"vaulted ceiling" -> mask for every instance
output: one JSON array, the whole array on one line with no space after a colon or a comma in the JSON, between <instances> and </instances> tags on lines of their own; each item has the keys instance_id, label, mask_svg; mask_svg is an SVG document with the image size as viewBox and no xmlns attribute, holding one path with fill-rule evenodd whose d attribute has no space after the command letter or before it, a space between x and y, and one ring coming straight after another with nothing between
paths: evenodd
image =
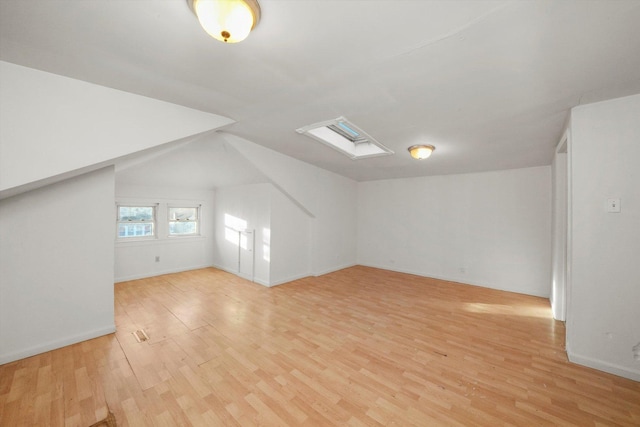
<instances>
[{"instance_id":1,"label":"vaulted ceiling","mask_svg":"<svg viewBox=\"0 0 640 427\"><path fill-rule=\"evenodd\" d=\"M225 131L306 162L360 181L366 180L530 167L550 164L555 145L560 137L571 107L640 92L640 1L578 0L505 1L305 0L261 0L262 20L246 41L230 46L212 39L203 31L184 0L109 0L0 0L0 59L10 62L218 114L236 120ZM353 161L318 142L296 133L296 128L343 115L396 153L390 156ZM412 160L405 149L418 142L436 145L435 155L425 161Z\"/></svg>"}]
</instances>

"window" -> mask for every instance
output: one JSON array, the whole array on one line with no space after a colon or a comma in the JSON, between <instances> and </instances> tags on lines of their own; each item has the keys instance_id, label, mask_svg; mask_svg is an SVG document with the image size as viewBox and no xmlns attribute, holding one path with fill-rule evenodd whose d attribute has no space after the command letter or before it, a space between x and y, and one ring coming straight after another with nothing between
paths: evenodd
<instances>
[{"instance_id":1,"label":"window","mask_svg":"<svg viewBox=\"0 0 640 427\"><path fill-rule=\"evenodd\" d=\"M331 147L353 159L358 159L377 156L394 154L394 152L382 144L350 122L344 117L339 117L335 119L318 123L300 128L295 131L301 134L306 135Z\"/></svg>"},{"instance_id":2,"label":"window","mask_svg":"<svg viewBox=\"0 0 640 427\"><path fill-rule=\"evenodd\" d=\"M155 236L155 206L122 206L118 205L117 212L117 235L119 239L136 238L151 238Z\"/></svg>"},{"instance_id":3,"label":"window","mask_svg":"<svg viewBox=\"0 0 640 427\"><path fill-rule=\"evenodd\" d=\"M199 207L168 207L169 219L169 236L184 236L197 235L199 232Z\"/></svg>"}]
</instances>

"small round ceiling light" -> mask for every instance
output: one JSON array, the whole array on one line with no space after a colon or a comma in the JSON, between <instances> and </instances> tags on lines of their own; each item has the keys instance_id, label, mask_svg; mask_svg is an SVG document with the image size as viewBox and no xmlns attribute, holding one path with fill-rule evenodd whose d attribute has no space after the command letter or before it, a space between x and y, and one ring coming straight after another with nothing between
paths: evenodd
<instances>
[{"instance_id":1,"label":"small round ceiling light","mask_svg":"<svg viewBox=\"0 0 640 427\"><path fill-rule=\"evenodd\" d=\"M257 0L187 0L188 5L195 14L204 30L212 37L220 41L227 43L236 43L245 39L249 34L252 29L256 27L259 22L261 14L261 10Z\"/></svg>"},{"instance_id":2,"label":"small round ceiling light","mask_svg":"<svg viewBox=\"0 0 640 427\"><path fill-rule=\"evenodd\" d=\"M418 160L427 159L432 153L436 148L432 145L414 145L410 147L409 146L408 150L410 154L413 158Z\"/></svg>"}]
</instances>

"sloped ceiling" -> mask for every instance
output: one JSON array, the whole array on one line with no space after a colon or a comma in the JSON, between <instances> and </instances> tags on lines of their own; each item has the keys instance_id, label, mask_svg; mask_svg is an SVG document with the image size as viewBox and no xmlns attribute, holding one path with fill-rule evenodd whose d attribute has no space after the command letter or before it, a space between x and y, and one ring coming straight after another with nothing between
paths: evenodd
<instances>
[{"instance_id":1,"label":"sloped ceiling","mask_svg":"<svg viewBox=\"0 0 640 427\"><path fill-rule=\"evenodd\" d=\"M0 61L0 199L127 160L130 156L154 154L166 148L223 127L233 122L228 118L66 77Z\"/></svg>"},{"instance_id":2,"label":"sloped ceiling","mask_svg":"<svg viewBox=\"0 0 640 427\"><path fill-rule=\"evenodd\" d=\"M226 131L282 153L357 180L365 180L516 168L550 164L554 146L559 140L571 106L640 93L640 3L636 0L455 1L261 0L262 21L245 42L229 46L211 39L199 26L185 1L145 0L127 1L87 0L1 0L0 5L0 59L226 116L238 121ZM353 161L319 143L295 133L297 127L343 115L397 153L391 156ZM430 160L420 162L410 159L405 148L416 143L430 143L438 147Z\"/></svg>"},{"instance_id":3,"label":"sloped ceiling","mask_svg":"<svg viewBox=\"0 0 640 427\"><path fill-rule=\"evenodd\" d=\"M199 136L196 140L187 141L183 144L177 144L163 151L131 158L126 162L119 162L116 167L116 185L127 184L146 186L153 186L209 190L218 187L252 184L270 182L268 178L257 169L243 156L232 147L217 133L210 133Z\"/></svg>"}]
</instances>

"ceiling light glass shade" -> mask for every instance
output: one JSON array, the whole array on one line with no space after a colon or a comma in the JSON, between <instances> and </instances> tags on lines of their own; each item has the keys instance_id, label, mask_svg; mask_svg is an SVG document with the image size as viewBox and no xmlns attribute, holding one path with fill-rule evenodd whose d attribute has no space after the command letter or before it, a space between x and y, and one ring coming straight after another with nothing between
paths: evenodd
<instances>
[{"instance_id":1,"label":"ceiling light glass shade","mask_svg":"<svg viewBox=\"0 0 640 427\"><path fill-rule=\"evenodd\" d=\"M260 17L260 8L256 0L187 0L196 15L202 27L209 35L218 40L229 43L236 43L245 39L253 28L257 25Z\"/></svg>"},{"instance_id":2,"label":"ceiling light glass shade","mask_svg":"<svg viewBox=\"0 0 640 427\"><path fill-rule=\"evenodd\" d=\"M420 160L428 158L436 148L432 145L415 145L408 148L408 150L413 158Z\"/></svg>"}]
</instances>

